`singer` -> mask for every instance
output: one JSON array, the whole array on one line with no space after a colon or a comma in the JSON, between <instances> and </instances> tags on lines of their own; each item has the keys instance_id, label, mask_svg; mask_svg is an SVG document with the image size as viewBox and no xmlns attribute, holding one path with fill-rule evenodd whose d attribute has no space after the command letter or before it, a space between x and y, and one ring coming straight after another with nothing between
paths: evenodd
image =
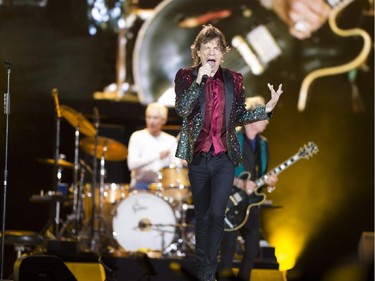
<instances>
[{"instance_id":1,"label":"singer","mask_svg":"<svg viewBox=\"0 0 375 281\"><path fill-rule=\"evenodd\" d=\"M207 25L202 28L191 47L193 66L189 68L179 69L175 77L176 111L183 119L176 156L188 162L190 184L195 208L196 226L195 232L196 242L195 254L199 281L214 281L218 262L217 257L224 232L224 216L227 203L233 183L235 167L242 162L241 153L235 127L262 120L268 120L282 93L281 84L276 92L272 85L268 84L271 94L271 98L266 105L252 110L245 110L245 94L242 75L221 66L224 56L229 50L224 36L220 30L211 25Z\"/></svg>"}]
</instances>

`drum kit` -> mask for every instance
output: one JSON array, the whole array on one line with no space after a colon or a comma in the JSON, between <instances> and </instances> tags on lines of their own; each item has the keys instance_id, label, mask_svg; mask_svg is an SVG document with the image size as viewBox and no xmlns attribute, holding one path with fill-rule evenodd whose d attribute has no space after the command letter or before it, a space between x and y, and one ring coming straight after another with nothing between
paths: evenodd
<instances>
[{"instance_id":1,"label":"drum kit","mask_svg":"<svg viewBox=\"0 0 375 281\"><path fill-rule=\"evenodd\" d=\"M50 217L42 232L47 239L77 242L78 251L91 252L96 254L111 253L117 255L127 254L141 250L162 256L185 256L194 250L193 224L188 224L187 220L193 209L189 189L189 182L186 168L172 165L160 170L158 174L158 182L150 184L149 191L132 190L128 184L108 183L104 181L106 174L105 165L106 161L124 161L127 157L127 147L116 140L98 135L98 129L80 113L69 107L64 105L59 106L55 96L58 114L75 128L74 163L67 161L63 155L59 153L59 148L56 149L57 156L53 159L36 159L39 163L56 166L56 183L55 190L31 196L31 202L50 202ZM62 181L62 174L64 169L73 169L73 182L69 189ZM71 207L71 211L63 221L60 217L60 204ZM80 150L93 158L92 167L80 158ZM92 175L92 182L87 183L86 171ZM80 140L80 133L86 136Z\"/></svg>"}]
</instances>

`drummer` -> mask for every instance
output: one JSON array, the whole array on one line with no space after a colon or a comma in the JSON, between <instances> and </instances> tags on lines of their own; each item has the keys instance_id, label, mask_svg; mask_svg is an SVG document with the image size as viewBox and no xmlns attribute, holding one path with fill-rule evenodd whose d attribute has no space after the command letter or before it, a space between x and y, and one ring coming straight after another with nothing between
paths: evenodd
<instances>
[{"instance_id":1,"label":"drummer","mask_svg":"<svg viewBox=\"0 0 375 281\"><path fill-rule=\"evenodd\" d=\"M145 113L146 128L141 130L135 131L130 137L128 147L128 156L127 161L128 167L131 172L131 177L130 188L138 190L148 190L151 183L155 183L158 182L158 173L162 168L167 167L171 164L181 165L181 161L175 157L175 153L177 145L177 140L174 136L162 131L162 126L167 122L168 114L168 109L163 105L156 103L152 103L147 106Z\"/></svg>"}]
</instances>

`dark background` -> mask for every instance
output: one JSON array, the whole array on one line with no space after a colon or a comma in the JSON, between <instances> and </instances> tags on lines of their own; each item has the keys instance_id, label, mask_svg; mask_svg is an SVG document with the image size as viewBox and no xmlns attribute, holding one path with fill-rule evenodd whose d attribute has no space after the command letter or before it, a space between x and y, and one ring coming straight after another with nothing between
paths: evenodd
<instances>
[{"instance_id":1,"label":"dark background","mask_svg":"<svg viewBox=\"0 0 375 281\"><path fill-rule=\"evenodd\" d=\"M303 71L291 74L287 70L306 69L305 62L300 61L323 42L313 40L314 49L307 43L299 43L297 51L291 54L290 60L280 65L265 79L276 85L283 82L284 93L265 135L270 141L271 167L279 164L295 153L305 142L314 141L319 147L319 153L311 160L303 161L281 175L278 188L269 198L284 208L265 213L263 221L265 235L277 248L278 230L287 229L294 232L295 242L300 250L296 257L296 264L288 273L288 280L322 280L338 267L356 262L359 239L364 231L373 231L374 137L374 126L373 51L365 68L358 70L356 84L359 88L360 99L353 99L351 86L347 73L321 78L314 83L310 93L306 109L302 113L297 110L298 91ZM30 197L42 191L53 190L53 167L40 163L37 159L54 158L56 127L55 103L52 97L52 88L58 88L60 103L76 110L92 121L94 107L98 109L101 116L99 135L112 138L126 145L132 132L144 126L144 105L138 102L129 101L93 100L93 93L116 81L116 69L117 35L112 29L102 29L94 36L90 36L87 31L89 22L85 1L64 1L50 0L45 8L23 5L0 5L0 59L12 61L10 88L10 104L9 135L6 137L6 115L1 116L1 171L6 163L8 168L6 229L41 231L48 218L48 205L40 203L30 202ZM61 119L61 151L69 162L74 162L74 129L66 120ZM125 161L107 163L108 175L105 182L129 183L129 173ZM345 26L359 25L373 35L373 17L361 17L361 8L357 14L351 13ZM340 59L353 56L361 45L359 40L349 40L342 44L333 44L343 55ZM128 43L128 81L132 84L131 59L135 38L143 21L137 20L132 29L135 37ZM321 54L313 54L314 60L321 59L322 63L335 64L334 59L324 54L330 47L324 47ZM4 66L0 71L0 89L4 94L7 90L7 71ZM5 269L11 268L14 256L12 249L6 248ZM180 120L171 108L168 125L180 125ZM140 7L153 8L159 1L140 1ZM72 182L72 171L68 169L63 172L63 181ZM9 140L8 159L5 153L5 139ZM185 42L187 54L192 42ZM268 90L264 87L264 96L268 99ZM178 130L168 130L177 136ZM353 105L361 101L359 108ZM81 151L82 159L87 156Z\"/></svg>"}]
</instances>

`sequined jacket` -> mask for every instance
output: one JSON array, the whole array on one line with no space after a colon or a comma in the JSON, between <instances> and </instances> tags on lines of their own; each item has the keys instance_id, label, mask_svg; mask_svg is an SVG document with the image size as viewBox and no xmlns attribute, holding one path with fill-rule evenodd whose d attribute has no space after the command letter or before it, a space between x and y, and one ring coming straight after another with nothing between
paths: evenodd
<instances>
[{"instance_id":1,"label":"sequined jacket","mask_svg":"<svg viewBox=\"0 0 375 281\"><path fill-rule=\"evenodd\" d=\"M175 107L177 114L183 118L181 131L179 137L178 145L176 153L176 157L184 159L190 164L192 160L194 151L194 145L203 127L205 114L205 89L195 82L198 71L198 67L191 68L179 69L175 77L175 88L176 96ZM245 105L245 95L243 84L243 76L239 73L230 70L225 68L220 68L222 72L225 88L225 109L226 131L226 143L229 157L236 166L242 162L242 157L238 139L237 139L235 127L240 126L257 121L269 119L270 115L265 112L265 105L252 110L246 110Z\"/></svg>"}]
</instances>

